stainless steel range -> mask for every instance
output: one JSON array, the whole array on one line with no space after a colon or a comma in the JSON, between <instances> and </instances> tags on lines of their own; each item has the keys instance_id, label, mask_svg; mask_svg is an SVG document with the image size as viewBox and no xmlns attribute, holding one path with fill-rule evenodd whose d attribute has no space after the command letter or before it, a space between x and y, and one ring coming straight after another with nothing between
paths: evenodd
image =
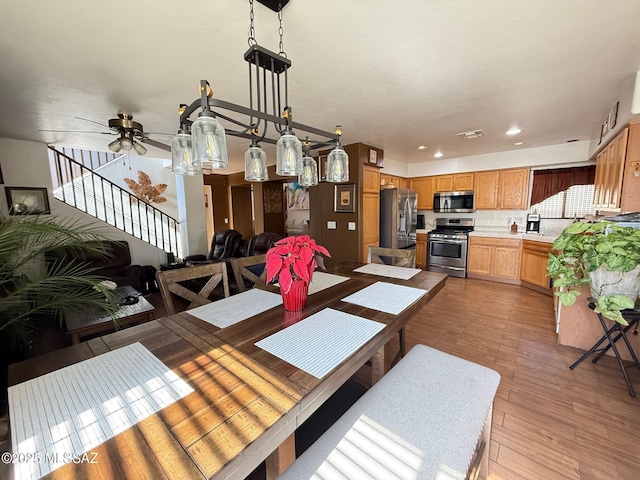
<instances>
[{"instance_id":1,"label":"stainless steel range","mask_svg":"<svg viewBox=\"0 0 640 480\"><path fill-rule=\"evenodd\" d=\"M427 234L427 269L430 271L445 273L451 276L466 278L468 233L474 230L474 218L437 218L435 224L436 228Z\"/></svg>"}]
</instances>

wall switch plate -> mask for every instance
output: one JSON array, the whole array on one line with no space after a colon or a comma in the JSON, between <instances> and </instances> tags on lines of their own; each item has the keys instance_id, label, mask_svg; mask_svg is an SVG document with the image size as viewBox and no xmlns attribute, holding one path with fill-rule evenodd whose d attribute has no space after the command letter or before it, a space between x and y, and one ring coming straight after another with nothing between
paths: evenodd
<instances>
[{"instance_id":1,"label":"wall switch plate","mask_svg":"<svg viewBox=\"0 0 640 480\"><path fill-rule=\"evenodd\" d=\"M229 223L229 220L226 216L224 219L224 223L227 224Z\"/></svg>"},{"instance_id":2,"label":"wall switch plate","mask_svg":"<svg viewBox=\"0 0 640 480\"><path fill-rule=\"evenodd\" d=\"M327 229L335 230L337 228L337 224L336 221L327 221Z\"/></svg>"},{"instance_id":3,"label":"wall switch plate","mask_svg":"<svg viewBox=\"0 0 640 480\"><path fill-rule=\"evenodd\" d=\"M348 222L348 230L356 231L356 222Z\"/></svg>"}]
</instances>

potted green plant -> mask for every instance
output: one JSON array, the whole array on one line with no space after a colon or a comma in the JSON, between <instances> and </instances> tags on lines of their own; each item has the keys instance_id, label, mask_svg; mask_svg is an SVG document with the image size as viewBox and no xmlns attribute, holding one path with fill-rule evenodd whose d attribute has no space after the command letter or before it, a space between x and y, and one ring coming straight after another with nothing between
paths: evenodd
<instances>
[{"instance_id":1,"label":"potted green plant","mask_svg":"<svg viewBox=\"0 0 640 480\"><path fill-rule=\"evenodd\" d=\"M582 285L590 284L591 294L596 304L595 311L623 325L628 325L620 310L634 308L640 289L640 230L635 228L620 226L610 222L586 223L577 221L565 229L552 245L552 251L549 255L547 273L553 280L554 287L560 287L556 294L563 305L571 306L581 293L577 288Z\"/></svg>"},{"instance_id":2,"label":"potted green plant","mask_svg":"<svg viewBox=\"0 0 640 480\"><path fill-rule=\"evenodd\" d=\"M90 306L95 306L114 313L118 306L115 294L104 281L109 279L91 273L91 269L81 262L46 261L46 254L61 250L107 257L108 253L103 242L107 238L96 228L58 219L54 216L0 216L0 339L5 347L13 349L24 347L31 341L40 321L56 320L62 325L67 314L79 311Z\"/></svg>"}]
</instances>

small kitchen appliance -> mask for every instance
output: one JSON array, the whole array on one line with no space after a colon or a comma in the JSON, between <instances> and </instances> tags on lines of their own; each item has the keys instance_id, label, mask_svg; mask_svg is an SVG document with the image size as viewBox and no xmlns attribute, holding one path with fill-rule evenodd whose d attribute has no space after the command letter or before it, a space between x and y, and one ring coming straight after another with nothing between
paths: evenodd
<instances>
[{"instance_id":1,"label":"small kitchen appliance","mask_svg":"<svg viewBox=\"0 0 640 480\"><path fill-rule=\"evenodd\" d=\"M540 232L540 214L535 213L531 213L527 215L527 220L526 233L536 233L536 234Z\"/></svg>"}]
</instances>

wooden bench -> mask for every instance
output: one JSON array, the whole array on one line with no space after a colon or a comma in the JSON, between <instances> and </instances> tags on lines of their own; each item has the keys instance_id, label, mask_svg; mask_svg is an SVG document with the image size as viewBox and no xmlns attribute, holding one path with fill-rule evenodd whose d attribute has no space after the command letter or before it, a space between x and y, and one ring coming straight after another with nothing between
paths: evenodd
<instances>
[{"instance_id":1,"label":"wooden bench","mask_svg":"<svg viewBox=\"0 0 640 480\"><path fill-rule=\"evenodd\" d=\"M446 480L472 478L485 478L488 472L488 461L493 400L500 380L499 374L493 370L423 345L417 345L359 400L278 478L285 480L297 480L310 478L317 472L318 478L377 479L399 478Z\"/></svg>"}]
</instances>

